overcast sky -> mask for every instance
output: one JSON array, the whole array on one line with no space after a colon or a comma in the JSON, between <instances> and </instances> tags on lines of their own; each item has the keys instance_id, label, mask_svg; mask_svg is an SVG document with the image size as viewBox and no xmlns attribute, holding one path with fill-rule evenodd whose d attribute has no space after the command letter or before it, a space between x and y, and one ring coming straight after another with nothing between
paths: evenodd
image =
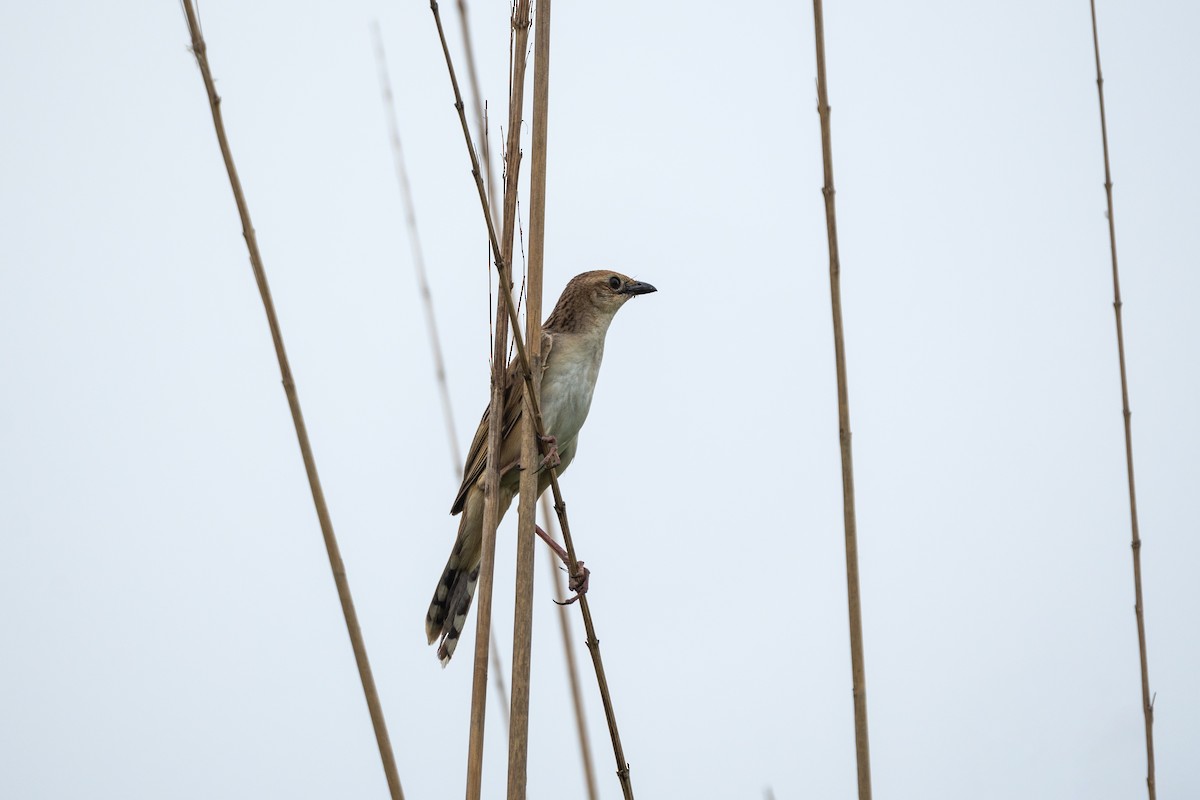
<instances>
[{"instance_id":1,"label":"overcast sky","mask_svg":"<svg viewBox=\"0 0 1200 800\"><path fill-rule=\"evenodd\" d=\"M0 10L0 526L0 796L18 798L385 797L385 785L262 310L178 3L8 3ZM826 26L857 491L873 778L879 798L1142 798L1145 774L1128 508L1095 78L1087 3L829 3ZM646 798L851 798L855 779L836 406L810 5L696 3L556 4L553 24L545 308L573 274L612 267L659 286L615 319L590 418L563 484L580 553L592 569L591 598L635 790ZM464 784L473 632L446 671L424 641L423 616L457 528L448 511L456 488L381 106L369 22L383 26L461 443L468 441L487 398L489 274L486 240L427 2L205 3L199 8L236 161L246 190L408 798L460 797ZM1198 115L1200 5L1182 0L1125 5L1099 1L1121 259L1160 797L1200 797L1200 539ZM538 554L529 797L583 797L581 772L545 558ZM471 7L495 138L507 103L507 3ZM510 652L515 515L501 527L495 625ZM602 797L620 797L594 680L583 673ZM485 798L502 797L506 754L499 702L489 702ZM455 3L446 3L449 38L462 58ZM576 614L573 649L588 666Z\"/></svg>"}]
</instances>

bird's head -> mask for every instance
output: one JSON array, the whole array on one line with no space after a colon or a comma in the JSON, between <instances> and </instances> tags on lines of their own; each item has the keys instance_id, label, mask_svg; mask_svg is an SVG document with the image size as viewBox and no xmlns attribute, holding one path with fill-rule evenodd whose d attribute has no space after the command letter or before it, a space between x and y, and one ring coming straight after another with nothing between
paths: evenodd
<instances>
[{"instance_id":1,"label":"bird's head","mask_svg":"<svg viewBox=\"0 0 1200 800\"><path fill-rule=\"evenodd\" d=\"M580 329L585 326L600 324L605 328L617 311L633 297L657 291L654 286L614 271L606 270L595 270L577 275L565 287L554 310L543 326L548 329L564 331Z\"/></svg>"}]
</instances>

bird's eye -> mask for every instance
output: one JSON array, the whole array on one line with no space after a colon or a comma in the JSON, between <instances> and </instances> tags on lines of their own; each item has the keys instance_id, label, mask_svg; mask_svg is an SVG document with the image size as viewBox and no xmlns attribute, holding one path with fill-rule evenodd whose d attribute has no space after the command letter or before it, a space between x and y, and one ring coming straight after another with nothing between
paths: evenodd
<instances>
[{"instance_id":1,"label":"bird's eye","mask_svg":"<svg viewBox=\"0 0 1200 800\"><path fill-rule=\"evenodd\" d=\"M609 277L608 283L611 289L615 291L620 289L622 284L621 279L616 276Z\"/></svg>"}]
</instances>

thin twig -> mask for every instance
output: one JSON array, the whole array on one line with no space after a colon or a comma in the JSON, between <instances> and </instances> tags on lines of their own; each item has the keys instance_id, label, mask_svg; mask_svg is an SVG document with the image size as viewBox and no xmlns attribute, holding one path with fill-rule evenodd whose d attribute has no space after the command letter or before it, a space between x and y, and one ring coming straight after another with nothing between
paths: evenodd
<instances>
[{"instance_id":1,"label":"thin twig","mask_svg":"<svg viewBox=\"0 0 1200 800\"><path fill-rule=\"evenodd\" d=\"M1153 702L1149 684L1147 646L1145 627L1141 569L1141 548L1136 499L1130 407L1124 343L1122 309L1115 230L1114 210L1104 96L1095 1L1090 0L1105 175L1105 186L1114 296L1114 306L1123 410L1124 432L1130 511L1135 598L1135 615L1138 638L1147 763L1147 787L1150 800L1156 799L1155 767L1153 736Z\"/></svg>"},{"instance_id":2,"label":"thin twig","mask_svg":"<svg viewBox=\"0 0 1200 800\"><path fill-rule=\"evenodd\" d=\"M386 726L340 552L322 489L269 287L247 205L233 160L220 109L220 98L216 91L206 53L206 47L191 0L182 0L192 41L192 50L199 66L211 109L216 133L238 210L254 273L260 292L278 361L285 393L287 397L327 552L369 711L391 797L402 800L403 794Z\"/></svg>"},{"instance_id":3,"label":"thin twig","mask_svg":"<svg viewBox=\"0 0 1200 800\"><path fill-rule=\"evenodd\" d=\"M467 800L478 800L482 787L482 764L493 581L495 560L496 532L499 523L500 459L503 430L503 414L506 368L507 327L511 324L513 337L520 337L520 329L512 306L510 275L500 274L492 373L491 413L489 420L482 554L477 589L479 597L471 707L467 785ZM509 110L509 134L506 150L503 229L504 241L502 255L506 263L511 259L520 159L519 135L523 101L525 63L524 52L529 28L530 0L518 0L512 15L513 33L521 56L515 60ZM460 118L465 130L466 122L459 97ZM439 33L445 46L439 17ZM494 230L489 214L489 231Z\"/></svg>"},{"instance_id":4,"label":"thin twig","mask_svg":"<svg viewBox=\"0 0 1200 800\"><path fill-rule=\"evenodd\" d=\"M589 800L597 800L599 796L593 764L580 679L573 649L571 645L569 611L565 604L568 598L566 589L558 563L553 559L546 560L553 577L556 596L559 603L558 613L573 707L575 714L583 768ZM542 514L548 529L552 531L552 514L548 497L543 494L541 498Z\"/></svg>"},{"instance_id":5,"label":"thin twig","mask_svg":"<svg viewBox=\"0 0 1200 800\"><path fill-rule=\"evenodd\" d=\"M509 316L517 349L517 360L522 378L528 388L533 382L530 364L512 300L508 263L500 248L482 179L479 163L466 121L461 94L446 41L436 0L431 0L431 10L435 19L456 101L455 106L459 116L483 213L486 221L496 269L500 277L501 294L509 297L504 305ZM617 764L617 772L626 800L632 800L633 796L628 764L625 760L610 694L587 597L582 595L579 604L588 636L587 643L592 657ZM549 471L556 510L574 577L578 572L577 559L555 468ZM545 435L545 428L539 404L534 396L531 404L538 434Z\"/></svg>"},{"instance_id":6,"label":"thin twig","mask_svg":"<svg viewBox=\"0 0 1200 800\"><path fill-rule=\"evenodd\" d=\"M870 800L871 790L867 706L857 551L857 535L848 390L840 288L840 262L837 237L830 120L826 72L822 0L813 0L818 81L818 112L820 117L824 182L823 191L827 224L831 296L837 383L839 428L843 489L843 500L854 710L858 788L860 800Z\"/></svg>"},{"instance_id":7,"label":"thin twig","mask_svg":"<svg viewBox=\"0 0 1200 800\"><path fill-rule=\"evenodd\" d=\"M382 95L398 185L401 191L414 266L423 308L447 434L451 463L456 483L461 482L463 461L458 443L446 371L423 252L416 223L415 206L404 157L398 120L381 31L378 21L373 21L372 27ZM508 696L501 654L493 638L491 649L493 679L501 698ZM508 705L501 701L500 708L506 728L508 725Z\"/></svg>"},{"instance_id":8,"label":"thin twig","mask_svg":"<svg viewBox=\"0 0 1200 800\"><path fill-rule=\"evenodd\" d=\"M537 463L539 454L531 403L540 400L544 234L545 229L550 0L538 0L536 23L530 193L530 229L529 252L525 280L526 338L534 381L525 387L526 411L521 428L522 448L521 462L527 465ZM511 800L525 800L527 784L528 736L533 615L535 523L539 478L537 470L526 469L521 472L516 567L513 652L512 661L513 687L511 701L507 798Z\"/></svg>"}]
</instances>

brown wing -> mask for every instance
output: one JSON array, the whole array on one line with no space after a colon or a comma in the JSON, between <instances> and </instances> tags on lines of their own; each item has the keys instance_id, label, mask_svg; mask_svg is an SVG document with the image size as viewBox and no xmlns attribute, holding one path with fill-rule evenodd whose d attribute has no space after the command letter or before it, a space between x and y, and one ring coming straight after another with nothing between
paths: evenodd
<instances>
[{"instance_id":1,"label":"brown wing","mask_svg":"<svg viewBox=\"0 0 1200 800\"><path fill-rule=\"evenodd\" d=\"M519 437L509 435L517 428L523 416L523 382L517 360L515 358L507 367L503 401L501 467L519 458ZM491 408L490 402L482 417L467 454L463 475L463 481L457 493L450 513L455 516L463 510L469 491L483 474L486 468L487 450L487 434L490 422ZM552 345L552 334L543 333L542 346L544 372Z\"/></svg>"}]
</instances>

